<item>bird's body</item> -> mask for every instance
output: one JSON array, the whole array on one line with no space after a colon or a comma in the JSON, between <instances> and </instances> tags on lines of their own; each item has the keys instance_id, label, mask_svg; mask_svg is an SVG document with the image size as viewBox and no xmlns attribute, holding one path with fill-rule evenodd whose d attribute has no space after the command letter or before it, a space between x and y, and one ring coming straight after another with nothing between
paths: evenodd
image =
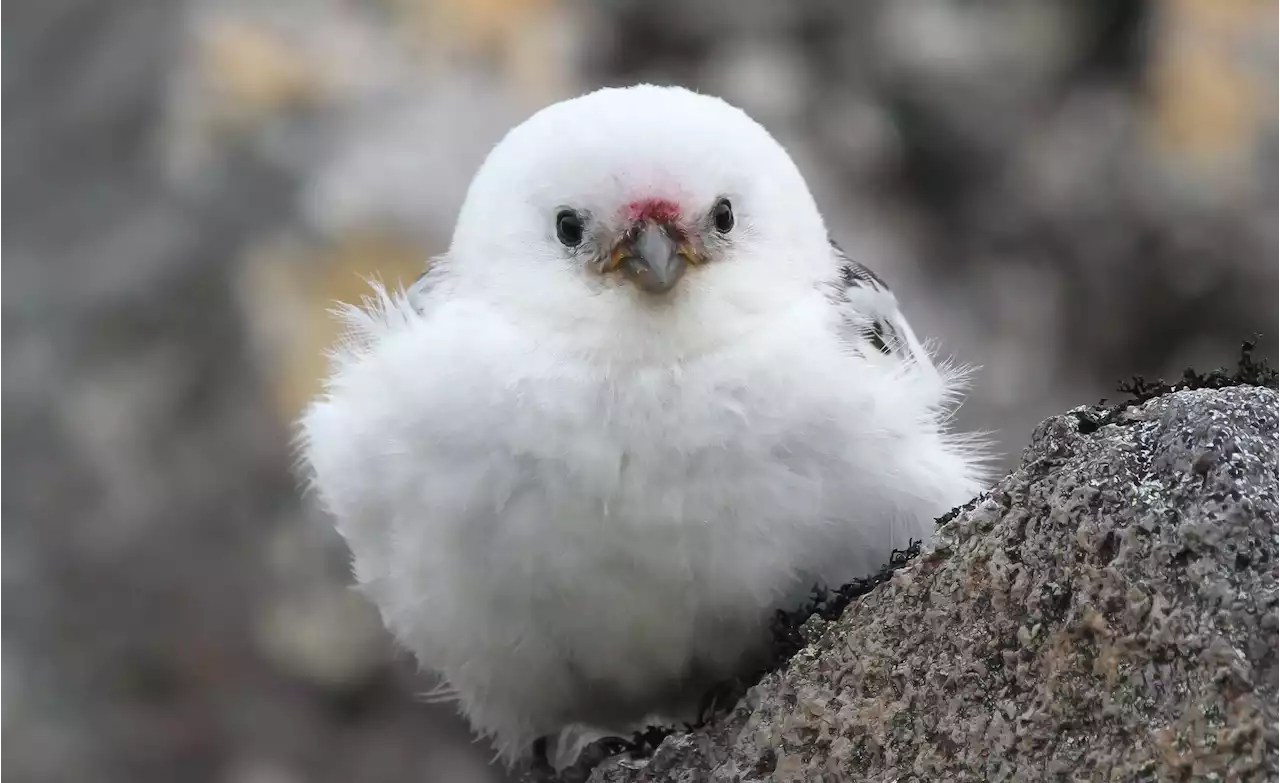
<instances>
[{"instance_id":1,"label":"bird's body","mask_svg":"<svg viewBox=\"0 0 1280 783\"><path fill-rule=\"evenodd\" d=\"M500 144L475 179L448 256L415 286L346 312L352 336L337 358L328 393L303 417L304 453L318 491L352 550L357 578L397 638L443 679L476 730L492 736L503 758L515 761L538 739L576 723L622 733L651 716L685 717L708 686L751 667L765 650L772 612L793 606L817 583L837 585L876 570L893 547L929 536L933 518L976 493L980 478L974 447L943 432L952 381L933 367L882 282L838 253L792 162L762 129L725 103L681 90L641 87L602 91L543 111ZM566 150L538 147L559 134ZM692 134L687 150L671 146Z\"/></svg>"}]
</instances>

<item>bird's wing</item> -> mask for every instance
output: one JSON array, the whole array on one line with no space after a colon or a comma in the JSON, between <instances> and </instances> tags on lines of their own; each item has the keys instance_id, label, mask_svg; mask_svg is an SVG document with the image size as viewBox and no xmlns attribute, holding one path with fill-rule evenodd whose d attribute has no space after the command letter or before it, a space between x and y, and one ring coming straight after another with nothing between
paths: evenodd
<instances>
[{"instance_id":1,"label":"bird's wing","mask_svg":"<svg viewBox=\"0 0 1280 783\"><path fill-rule=\"evenodd\" d=\"M836 272L827 285L828 298L840 310L840 335L857 354L870 360L894 362L904 365L912 365L931 374L937 374L929 354L917 338L900 310L895 296L886 283L867 267L851 259L834 241L830 240Z\"/></svg>"}]
</instances>

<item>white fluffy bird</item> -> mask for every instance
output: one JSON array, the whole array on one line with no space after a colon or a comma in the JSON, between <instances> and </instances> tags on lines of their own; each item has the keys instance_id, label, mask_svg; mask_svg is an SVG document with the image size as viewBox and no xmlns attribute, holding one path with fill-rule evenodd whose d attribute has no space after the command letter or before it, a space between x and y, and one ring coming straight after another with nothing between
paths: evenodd
<instances>
[{"instance_id":1,"label":"white fluffy bird","mask_svg":"<svg viewBox=\"0 0 1280 783\"><path fill-rule=\"evenodd\" d=\"M648 85L599 91L543 109L510 132L489 155L470 186L450 248L413 287L343 310L350 334L336 354L326 392L302 417L302 455L315 488L352 550L355 576L395 636L444 682L475 730L490 737L508 763L525 757L536 740L578 726L624 734L654 718L687 718L707 686L753 666L767 648L773 612L799 604L814 584L839 585L877 570L892 548L930 536L934 518L980 490L983 458L975 441L945 431L956 378L935 368L882 281L833 245L809 189L790 157L763 127L726 102L685 90Z\"/></svg>"}]
</instances>

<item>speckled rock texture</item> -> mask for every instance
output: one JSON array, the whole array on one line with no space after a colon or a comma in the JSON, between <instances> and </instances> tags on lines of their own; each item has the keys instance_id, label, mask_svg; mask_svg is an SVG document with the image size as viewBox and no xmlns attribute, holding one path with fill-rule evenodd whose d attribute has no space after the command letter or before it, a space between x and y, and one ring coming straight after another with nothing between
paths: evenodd
<instances>
[{"instance_id":1,"label":"speckled rock texture","mask_svg":"<svg viewBox=\"0 0 1280 783\"><path fill-rule=\"evenodd\" d=\"M731 714L705 728L668 738L650 760L615 757L594 770L594 783L646 781L1066 781L1277 780L1277 393L1269 388L1240 387L1172 393L1124 410L1095 430L1087 408L1049 419L1038 427L1018 469L939 530L937 545L876 590L854 601L836 623L810 619L806 645L783 671L766 676Z\"/></svg>"}]
</instances>

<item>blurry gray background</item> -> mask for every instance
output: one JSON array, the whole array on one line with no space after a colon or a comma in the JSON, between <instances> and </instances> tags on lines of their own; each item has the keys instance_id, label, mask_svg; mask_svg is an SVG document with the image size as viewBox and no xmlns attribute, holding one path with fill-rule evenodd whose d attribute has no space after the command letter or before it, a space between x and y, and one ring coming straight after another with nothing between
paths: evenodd
<instances>
[{"instance_id":1,"label":"blurry gray background","mask_svg":"<svg viewBox=\"0 0 1280 783\"><path fill-rule=\"evenodd\" d=\"M1261 0L1077 0L808 2L633 0L570 4L541 0L128 0L29 0L9 3L4 35L5 275L3 306L4 431L3 690L4 774L15 781L302 783L309 781L477 781L497 778L449 710L416 699L431 684L390 647L372 612L347 590L344 553L290 476L289 423L315 388L334 329L324 314L329 301L359 297L364 274L405 281L446 244L468 177L503 131L543 104L602 85L648 80L697 86L744 106L791 148L845 248L894 284L916 330L938 339L945 352L981 367L961 424L996 431L1012 460L1040 418L1106 396L1129 373L1167 374L1232 362L1240 339L1260 330L1264 356L1275 358L1277 309L1276 4Z\"/></svg>"}]
</instances>

